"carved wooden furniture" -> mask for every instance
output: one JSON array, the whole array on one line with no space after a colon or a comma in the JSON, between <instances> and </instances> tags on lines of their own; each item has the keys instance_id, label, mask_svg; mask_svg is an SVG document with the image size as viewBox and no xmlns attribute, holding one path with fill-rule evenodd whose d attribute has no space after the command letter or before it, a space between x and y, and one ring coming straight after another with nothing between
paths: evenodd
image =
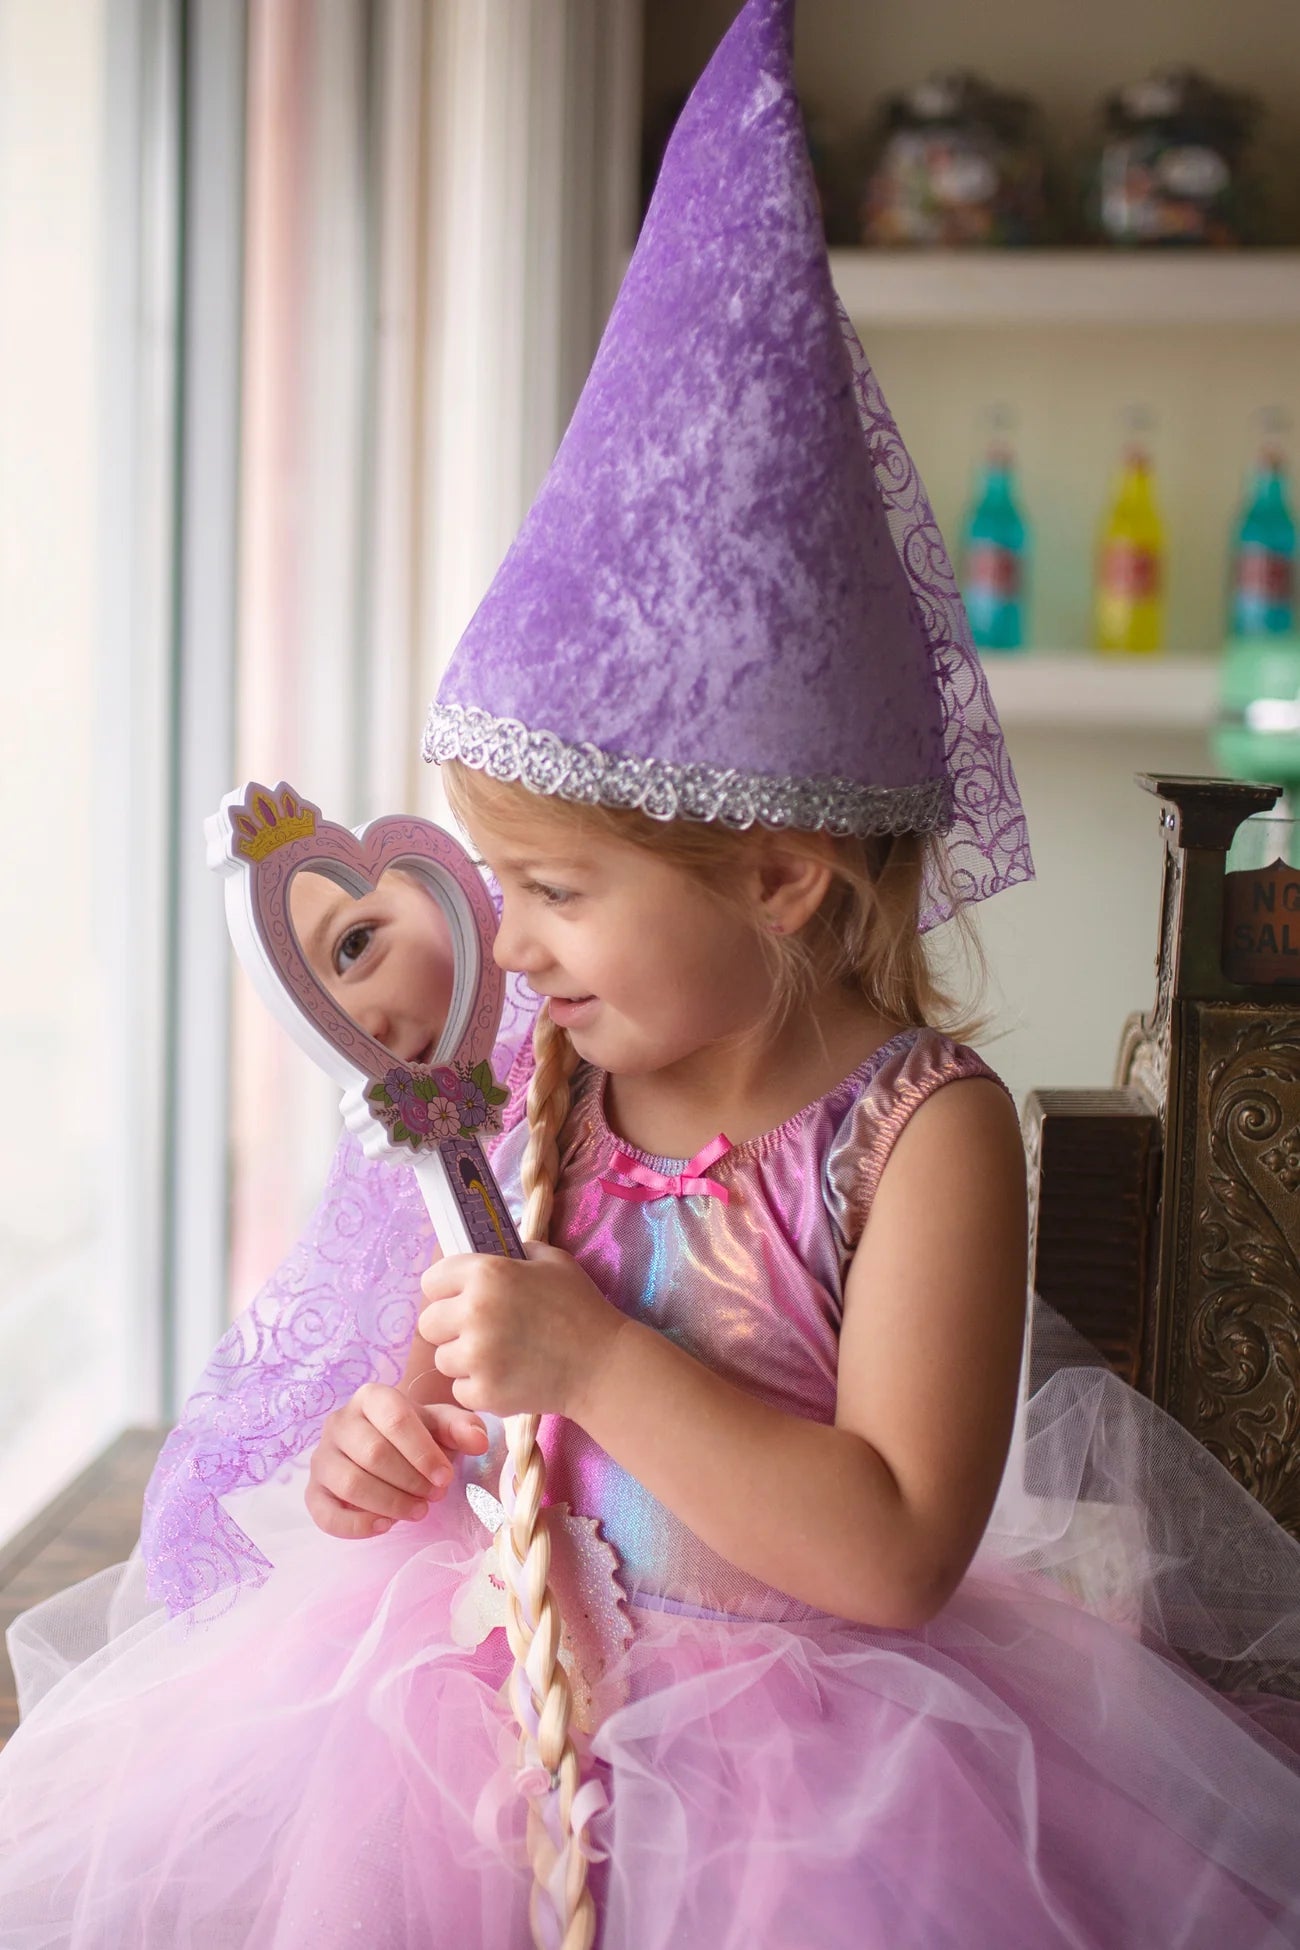
<instances>
[{"instance_id":1,"label":"carved wooden furniture","mask_svg":"<svg viewBox=\"0 0 1300 1950\"><path fill-rule=\"evenodd\" d=\"M1138 782L1160 800L1165 857L1154 1007L1124 1028L1113 1090L1034 1092L1024 1113L1033 1205L1032 1270L1037 1291L1098 1346L1116 1371L1192 1431L1289 1531L1300 1537L1300 874L1280 861L1257 872L1225 874L1226 856L1241 820L1276 803L1278 788L1229 781L1142 776Z\"/></svg>"}]
</instances>

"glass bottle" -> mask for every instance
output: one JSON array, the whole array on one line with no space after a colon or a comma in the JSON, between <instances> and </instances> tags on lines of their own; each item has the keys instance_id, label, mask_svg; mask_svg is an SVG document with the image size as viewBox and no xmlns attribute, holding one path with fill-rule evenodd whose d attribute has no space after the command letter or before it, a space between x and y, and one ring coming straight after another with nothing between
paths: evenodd
<instances>
[{"instance_id":1,"label":"glass bottle","mask_svg":"<svg viewBox=\"0 0 1300 1950\"><path fill-rule=\"evenodd\" d=\"M1165 525L1155 498L1150 451L1144 440L1131 437L1102 529L1097 558L1095 613L1096 648L1110 654L1153 654L1164 648L1165 593L1167 550Z\"/></svg>"},{"instance_id":2,"label":"glass bottle","mask_svg":"<svg viewBox=\"0 0 1300 1950\"><path fill-rule=\"evenodd\" d=\"M1229 634L1238 639L1291 635L1296 625L1295 592L1296 523L1289 504L1285 462L1280 447L1270 442L1261 451L1246 497L1236 535L1232 559Z\"/></svg>"},{"instance_id":3,"label":"glass bottle","mask_svg":"<svg viewBox=\"0 0 1300 1950\"><path fill-rule=\"evenodd\" d=\"M1025 641L1025 570L1028 545L1027 527L1016 495L1013 452L1005 439L997 436L989 445L965 525L963 592L975 645L983 650L1020 651Z\"/></svg>"}]
</instances>

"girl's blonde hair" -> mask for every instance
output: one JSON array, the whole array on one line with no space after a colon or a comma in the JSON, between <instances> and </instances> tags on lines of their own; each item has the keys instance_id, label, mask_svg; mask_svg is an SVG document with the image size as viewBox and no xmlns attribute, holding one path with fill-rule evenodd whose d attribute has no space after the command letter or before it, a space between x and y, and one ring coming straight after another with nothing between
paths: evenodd
<instances>
[{"instance_id":1,"label":"girl's blonde hair","mask_svg":"<svg viewBox=\"0 0 1300 1950\"><path fill-rule=\"evenodd\" d=\"M983 956L963 905L948 876L946 849L939 835L909 833L863 838L842 838L790 829L779 834L783 848L827 865L832 883L814 919L798 934L778 936L765 929L754 915L755 934L773 972L773 1002L767 1027L776 1028L823 989L836 984L859 996L880 1016L902 1026L931 1026L965 1041L980 1031L980 1020L963 1013L934 965L921 923L928 889L940 888L954 918L961 955L978 980L983 976ZM461 821L476 814L492 825L535 828L540 819L640 846L697 878L739 908L737 867L772 839L769 828L737 829L687 819L660 821L638 811L542 799L519 784L500 782L454 761L442 766L451 807Z\"/></svg>"},{"instance_id":2,"label":"girl's blonde hair","mask_svg":"<svg viewBox=\"0 0 1300 1950\"><path fill-rule=\"evenodd\" d=\"M776 936L750 917L773 974L772 1031L833 984L843 986L891 1023L940 1027L959 1037L971 1034L933 970L920 924L926 885L943 887L957 916L962 910L946 885L942 847L932 837L910 834L857 840L786 831L782 845L830 867L831 885L810 924L794 936ZM511 1596L509 1634L516 1665L512 1688L526 1763L539 1761L552 1786L530 1806L529 1846L534 1875L532 1922L535 1944L559 1940L563 1950L590 1950L596 1921L586 1878L587 1851L571 1817L580 1789L579 1763L570 1731L571 1695L559 1654L561 1618L550 1584L544 1461L536 1442L537 1416L520 1416L509 1422L510 1454L503 1474L502 1501L512 1517L504 1535L513 1562L506 1579ZM489 825L534 831L540 819L640 846L691 874L744 912L736 867L762 845L766 829L740 831L687 820L660 822L640 812L540 799L521 785L500 782L453 761L441 768L452 809L463 822L477 814ZM543 1006L534 1027L535 1067L527 1098L528 1140L521 1168L525 1239L546 1240L559 1168L558 1140L568 1111L576 1051ZM964 945L978 963L978 946L968 929ZM548 1933L541 1910L553 1919Z\"/></svg>"}]
</instances>

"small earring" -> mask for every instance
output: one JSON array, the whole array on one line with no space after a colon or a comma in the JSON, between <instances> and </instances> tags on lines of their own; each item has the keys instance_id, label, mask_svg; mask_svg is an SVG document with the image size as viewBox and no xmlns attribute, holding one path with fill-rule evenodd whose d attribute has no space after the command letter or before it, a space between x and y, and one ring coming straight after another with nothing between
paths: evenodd
<instances>
[{"instance_id":1,"label":"small earring","mask_svg":"<svg viewBox=\"0 0 1300 1950\"><path fill-rule=\"evenodd\" d=\"M775 935L783 935L785 931L784 924L779 921L773 920L769 920L767 924L768 930Z\"/></svg>"}]
</instances>

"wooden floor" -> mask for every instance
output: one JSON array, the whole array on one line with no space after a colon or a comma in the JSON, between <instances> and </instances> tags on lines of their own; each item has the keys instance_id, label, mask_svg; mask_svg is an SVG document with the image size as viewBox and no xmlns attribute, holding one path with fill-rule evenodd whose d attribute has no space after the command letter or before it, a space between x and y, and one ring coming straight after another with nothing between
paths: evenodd
<instances>
[{"instance_id":1,"label":"wooden floor","mask_svg":"<svg viewBox=\"0 0 1300 1950\"><path fill-rule=\"evenodd\" d=\"M138 1536L143 1493L165 1434L163 1430L129 1429L0 1552L0 1638L18 1613L69 1585L127 1557ZM18 1724L13 1681L7 1657L0 1649L0 1745Z\"/></svg>"}]
</instances>

